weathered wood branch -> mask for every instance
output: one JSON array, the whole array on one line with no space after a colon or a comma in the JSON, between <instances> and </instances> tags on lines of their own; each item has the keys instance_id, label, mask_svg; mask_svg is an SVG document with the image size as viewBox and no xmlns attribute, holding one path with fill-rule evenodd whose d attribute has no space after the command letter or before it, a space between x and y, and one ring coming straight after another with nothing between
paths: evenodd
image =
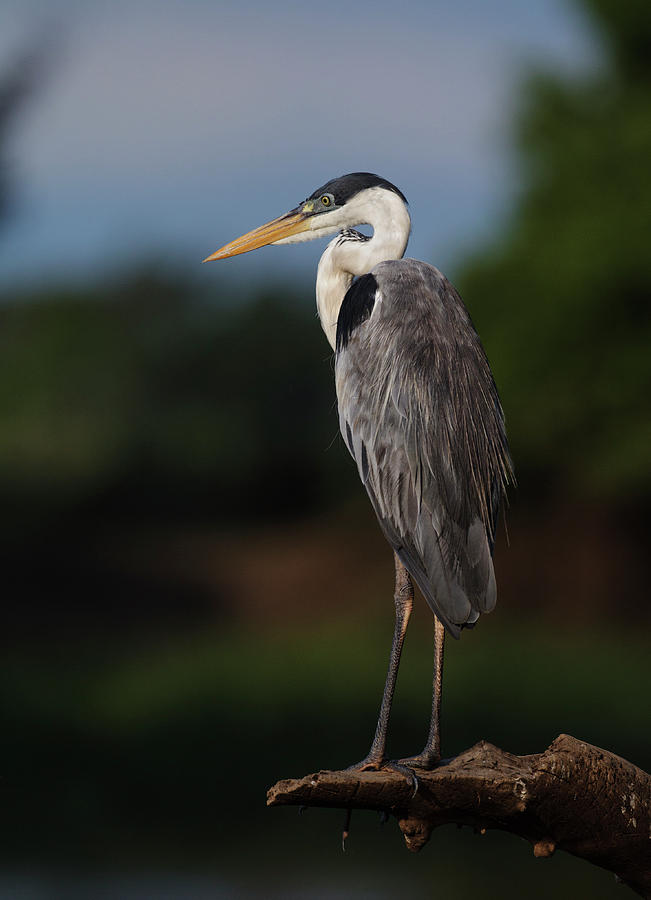
<instances>
[{"instance_id":1,"label":"weathered wood branch","mask_svg":"<svg viewBox=\"0 0 651 900\"><path fill-rule=\"evenodd\" d=\"M536 857L550 856L559 848L611 871L640 896L651 898L651 776L631 763L615 755L567 735L560 735L544 753L519 757L483 741L429 772L418 772L419 788L413 797L413 786L402 774L388 769L377 772L323 771L295 780L281 780L269 790L267 804L273 806L290 804L387 811L396 817L408 850L418 851L426 844L434 827L449 823L472 826L481 832L494 827L529 839Z\"/></svg>"}]
</instances>

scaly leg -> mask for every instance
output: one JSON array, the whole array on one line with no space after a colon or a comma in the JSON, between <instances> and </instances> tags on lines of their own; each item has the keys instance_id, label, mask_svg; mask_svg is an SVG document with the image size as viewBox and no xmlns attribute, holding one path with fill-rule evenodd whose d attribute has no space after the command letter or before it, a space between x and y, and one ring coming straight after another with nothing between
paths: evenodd
<instances>
[{"instance_id":1,"label":"scaly leg","mask_svg":"<svg viewBox=\"0 0 651 900\"><path fill-rule=\"evenodd\" d=\"M412 758L400 760L400 764L409 767L432 768L441 760L440 741L440 714L442 691L445 627L436 616L435 619L434 662L434 669L432 703L432 712L428 737L425 747L421 753Z\"/></svg>"},{"instance_id":2,"label":"scaly leg","mask_svg":"<svg viewBox=\"0 0 651 900\"><path fill-rule=\"evenodd\" d=\"M390 656L389 664L382 701L375 734L371 748L365 759L349 768L356 770L379 769L385 761L386 742L389 718L405 634L413 606L413 586L410 576L398 557L395 554L395 627Z\"/></svg>"}]
</instances>

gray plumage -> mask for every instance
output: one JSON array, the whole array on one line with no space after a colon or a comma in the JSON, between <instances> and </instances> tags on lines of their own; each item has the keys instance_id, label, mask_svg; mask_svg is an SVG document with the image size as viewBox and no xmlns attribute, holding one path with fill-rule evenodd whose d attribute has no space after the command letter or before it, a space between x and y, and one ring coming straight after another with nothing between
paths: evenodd
<instances>
[{"instance_id":1,"label":"gray plumage","mask_svg":"<svg viewBox=\"0 0 651 900\"><path fill-rule=\"evenodd\" d=\"M424 594L433 611L455 637L496 604L496 588L492 557L498 507L512 473L500 402L487 360L466 308L456 290L435 267L413 259L383 261L371 270L378 285L370 315L354 328L336 355L336 382L341 432L353 457L387 539Z\"/></svg>"},{"instance_id":2,"label":"gray plumage","mask_svg":"<svg viewBox=\"0 0 651 900\"><path fill-rule=\"evenodd\" d=\"M413 768L432 768L441 758L440 721L445 629L456 637L496 604L496 588L492 554L499 503L512 474L501 406L485 354L463 302L451 284L431 265L403 258L412 225L405 196L395 185L373 173L356 172L330 180L294 209L230 242L206 259L224 259L268 244L290 243L335 235L320 258L316 282L316 302L321 325L334 354L341 429L387 538L395 552L395 625L386 680L375 734L368 755L352 768L361 771L387 766L406 775L416 791L419 787ZM427 741L421 754L394 762L385 760L388 724L404 640L413 605L413 580L418 584L435 615L432 711ZM353 230L356 223L371 226L370 237Z\"/></svg>"}]
</instances>

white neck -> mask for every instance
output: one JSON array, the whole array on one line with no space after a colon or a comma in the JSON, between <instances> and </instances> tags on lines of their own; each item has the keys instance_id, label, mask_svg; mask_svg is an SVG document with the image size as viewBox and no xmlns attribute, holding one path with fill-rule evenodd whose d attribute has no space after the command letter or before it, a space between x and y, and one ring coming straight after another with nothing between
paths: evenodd
<instances>
[{"instance_id":1,"label":"white neck","mask_svg":"<svg viewBox=\"0 0 651 900\"><path fill-rule=\"evenodd\" d=\"M373 235L368 241L346 240L340 233L329 243L319 262L316 285L317 307L322 327L331 346L335 350L337 321L343 299L355 276L367 274L381 261L403 258L408 241L411 223L406 205L398 194L384 188L374 187L362 191L350 200L341 211L340 227L367 224L373 228Z\"/></svg>"}]
</instances>

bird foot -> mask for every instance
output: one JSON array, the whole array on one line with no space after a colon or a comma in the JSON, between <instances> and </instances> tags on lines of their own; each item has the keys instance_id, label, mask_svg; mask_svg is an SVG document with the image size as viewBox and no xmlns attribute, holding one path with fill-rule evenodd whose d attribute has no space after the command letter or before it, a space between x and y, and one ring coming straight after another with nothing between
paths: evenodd
<instances>
[{"instance_id":1,"label":"bird foot","mask_svg":"<svg viewBox=\"0 0 651 900\"><path fill-rule=\"evenodd\" d=\"M348 766L344 771L356 772L373 771L379 771L384 766L385 762L383 759L369 755L359 762Z\"/></svg>"},{"instance_id":2,"label":"bird foot","mask_svg":"<svg viewBox=\"0 0 651 900\"><path fill-rule=\"evenodd\" d=\"M415 797L419 789L419 780L411 765L409 760L391 760L384 763L383 768L389 769L405 776L409 781L413 789L412 798Z\"/></svg>"},{"instance_id":3,"label":"bird foot","mask_svg":"<svg viewBox=\"0 0 651 900\"><path fill-rule=\"evenodd\" d=\"M402 766L409 769L418 769L431 770L437 767L441 761L440 753L433 752L424 750L419 754L415 756L398 760L397 763Z\"/></svg>"},{"instance_id":4,"label":"bird foot","mask_svg":"<svg viewBox=\"0 0 651 900\"><path fill-rule=\"evenodd\" d=\"M404 776L409 781L413 788L413 797L418 791L419 783L416 775L409 764L409 760L393 760L379 759L369 756L358 763L347 767L346 771L357 772L387 770L393 771Z\"/></svg>"}]
</instances>

